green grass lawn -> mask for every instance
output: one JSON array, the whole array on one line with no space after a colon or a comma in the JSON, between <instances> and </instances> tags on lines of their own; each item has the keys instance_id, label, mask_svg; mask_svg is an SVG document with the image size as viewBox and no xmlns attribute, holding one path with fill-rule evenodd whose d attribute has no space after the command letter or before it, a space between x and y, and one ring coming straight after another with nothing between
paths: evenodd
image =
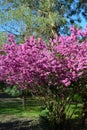
<instances>
[{"instance_id":1,"label":"green grass lawn","mask_svg":"<svg viewBox=\"0 0 87 130\"><path fill-rule=\"evenodd\" d=\"M20 99L14 99L10 98L8 99L6 98L2 98L4 99L0 99L0 121L5 120L7 120L19 118L38 118L41 111L42 111L42 107L41 105L42 103L36 99L28 99L26 103L26 108L24 111L22 104L22 100Z\"/></svg>"}]
</instances>

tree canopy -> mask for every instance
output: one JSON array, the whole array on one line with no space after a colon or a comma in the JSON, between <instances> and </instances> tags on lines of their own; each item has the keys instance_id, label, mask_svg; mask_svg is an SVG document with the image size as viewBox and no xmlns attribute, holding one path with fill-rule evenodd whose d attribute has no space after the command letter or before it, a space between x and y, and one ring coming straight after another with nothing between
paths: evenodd
<instances>
[{"instance_id":1,"label":"tree canopy","mask_svg":"<svg viewBox=\"0 0 87 130\"><path fill-rule=\"evenodd\" d=\"M87 5L85 0L84 1L76 0L62 0L64 1L58 0L9 0L5 1L5 0L1 3L3 6L3 8L0 14L1 18L1 24L3 21L3 28L9 32L19 35L23 37L26 35L27 36L34 35L37 37L39 36L43 38L45 40L50 38L48 37L54 37L55 34L59 34L62 33L66 34L68 31L69 26L73 24L77 25L81 22L82 18L82 14L84 17L86 21L87 19L87 13L86 11ZM11 28L9 29L5 26L10 26L11 24ZM9 24L10 22L10 25L6 24L6 22L7 20ZM5 12L7 13L4 13Z\"/></svg>"}]
</instances>

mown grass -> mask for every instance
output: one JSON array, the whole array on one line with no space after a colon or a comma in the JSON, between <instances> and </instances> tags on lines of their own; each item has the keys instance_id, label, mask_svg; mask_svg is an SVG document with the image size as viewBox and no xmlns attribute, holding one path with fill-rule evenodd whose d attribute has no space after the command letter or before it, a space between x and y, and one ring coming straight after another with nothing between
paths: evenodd
<instances>
[{"instance_id":1,"label":"mown grass","mask_svg":"<svg viewBox=\"0 0 87 130\"><path fill-rule=\"evenodd\" d=\"M20 99L11 99L13 98L6 99L2 98L4 99L0 99L0 121L6 119L4 120L9 120L13 118L38 118L40 113L42 110L42 105L41 105L42 103L36 99L35 100L33 99L28 99L26 103L26 107L24 110L22 104L22 100Z\"/></svg>"}]
</instances>

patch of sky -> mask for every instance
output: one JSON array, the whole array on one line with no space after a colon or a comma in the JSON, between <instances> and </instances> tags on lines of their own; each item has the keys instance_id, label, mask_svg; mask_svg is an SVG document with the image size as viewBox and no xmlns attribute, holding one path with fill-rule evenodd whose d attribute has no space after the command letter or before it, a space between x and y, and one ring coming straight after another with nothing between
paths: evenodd
<instances>
[{"instance_id":1,"label":"patch of sky","mask_svg":"<svg viewBox=\"0 0 87 130\"><path fill-rule=\"evenodd\" d=\"M24 22L22 21L10 20L12 21L8 21L3 24L0 25L0 31L5 31L9 33L11 33L17 35L22 35L23 31L24 33L26 29L26 26Z\"/></svg>"},{"instance_id":2,"label":"patch of sky","mask_svg":"<svg viewBox=\"0 0 87 130\"><path fill-rule=\"evenodd\" d=\"M13 5L13 3L9 2L7 4L3 4L3 2L0 2L0 10L1 12L5 12L5 14L7 10L8 12L10 8L11 9Z\"/></svg>"},{"instance_id":3,"label":"patch of sky","mask_svg":"<svg viewBox=\"0 0 87 130\"><path fill-rule=\"evenodd\" d=\"M0 32L3 32L12 33L16 35L22 35L23 31L24 33L26 29L26 26L24 22L22 20L20 21L14 19L8 20L8 12L11 8L11 10L15 10L17 8L13 5L15 4L11 2L7 2L6 0L0 0L0 9L1 15L0 16L0 20L2 23L0 25ZM17 4L21 5L20 4L19 0L18 0L16 4L19 5ZM10 17L13 17L11 15L10 13ZM6 23L5 21L6 19Z\"/></svg>"}]
</instances>

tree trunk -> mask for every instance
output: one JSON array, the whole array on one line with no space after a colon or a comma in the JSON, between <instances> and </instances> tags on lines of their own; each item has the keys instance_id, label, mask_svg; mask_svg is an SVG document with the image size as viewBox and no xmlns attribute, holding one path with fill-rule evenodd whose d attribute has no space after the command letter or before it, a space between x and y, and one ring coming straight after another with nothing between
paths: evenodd
<instances>
[{"instance_id":1,"label":"tree trunk","mask_svg":"<svg viewBox=\"0 0 87 130\"><path fill-rule=\"evenodd\" d=\"M26 96L24 94L22 97L22 102L23 110L27 109L26 108Z\"/></svg>"}]
</instances>

